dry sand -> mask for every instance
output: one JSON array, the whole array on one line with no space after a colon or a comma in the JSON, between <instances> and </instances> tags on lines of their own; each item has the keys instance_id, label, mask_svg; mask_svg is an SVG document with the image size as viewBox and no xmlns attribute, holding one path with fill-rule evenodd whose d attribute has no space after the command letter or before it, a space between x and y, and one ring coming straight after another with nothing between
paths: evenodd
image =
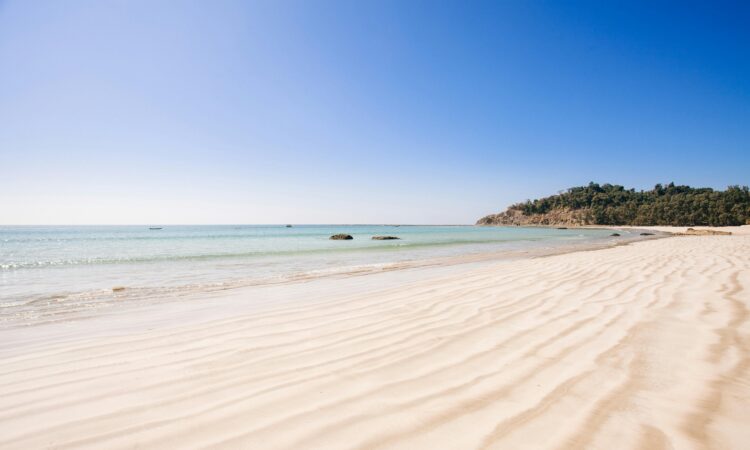
<instances>
[{"instance_id":1,"label":"dry sand","mask_svg":"<svg viewBox=\"0 0 750 450\"><path fill-rule=\"evenodd\" d=\"M202 301L151 307L128 315L0 332L0 448L247 448L564 449L670 449L750 449L750 235L742 232L729 236L685 236L646 241L619 247L522 260L426 269L231 291Z\"/></svg>"}]
</instances>

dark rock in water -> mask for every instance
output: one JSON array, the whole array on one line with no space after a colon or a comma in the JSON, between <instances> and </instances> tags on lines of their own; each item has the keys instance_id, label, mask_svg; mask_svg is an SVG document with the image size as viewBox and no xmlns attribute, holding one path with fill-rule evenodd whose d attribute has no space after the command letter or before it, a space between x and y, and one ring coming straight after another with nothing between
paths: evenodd
<instances>
[{"instance_id":1,"label":"dark rock in water","mask_svg":"<svg viewBox=\"0 0 750 450\"><path fill-rule=\"evenodd\" d=\"M373 235L372 240L397 240L401 239L399 237L391 236L374 236Z\"/></svg>"},{"instance_id":2,"label":"dark rock in water","mask_svg":"<svg viewBox=\"0 0 750 450\"><path fill-rule=\"evenodd\" d=\"M569 228L565 227L557 227L557 229L561 230L565 230Z\"/></svg>"},{"instance_id":3,"label":"dark rock in water","mask_svg":"<svg viewBox=\"0 0 750 450\"><path fill-rule=\"evenodd\" d=\"M613 233L609 236L617 237L622 236L618 233Z\"/></svg>"},{"instance_id":4,"label":"dark rock in water","mask_svg":"<svg viewBox=\"0 0 750 450\"><path fill-rule=\"evenodd\" d=\"M286 228L290 228L293 226L289 224L288 225L287 223Z\"/></svg>"},{"instance_id":5,"label":"dark rock in water","mask_svg":"<svg viewBox=\"0 0 750 450\"><path fill-rule=\"evenodd\" d=\"M333 240L352 240L353 238L351 235L347 234L335 234L337 235L333 235L328 239Z\"/></svg>"},{"instance_id":6,"label":"dark rock in water","mask_svg":"<svg viewBox=\"0 0 750 450\"><path fill-rule=\"evenodd\" d=\"M655 233L653 233L644 232L639 234L642 236L653 236L654 234Z\"/></svg>"}]
</instances>

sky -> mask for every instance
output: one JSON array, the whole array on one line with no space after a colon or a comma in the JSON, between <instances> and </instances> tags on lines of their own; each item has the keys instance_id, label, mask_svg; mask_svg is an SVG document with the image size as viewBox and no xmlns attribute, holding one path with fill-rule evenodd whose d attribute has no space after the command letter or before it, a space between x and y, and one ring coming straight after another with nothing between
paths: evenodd
<instances>
[{"instance_id":1,"label":"sky","mask_svg":"<svg viewBox=\"0 0 750 450\"><path fill-rule=\"evenodd\" d=\"M549 195L593 180L646 190L661 182L718 188L750 182L750 7L747 2L527 1L167 1L0 1L0 224L434 223L462 225L526 199Z\"/></svg>"}]
</instances>

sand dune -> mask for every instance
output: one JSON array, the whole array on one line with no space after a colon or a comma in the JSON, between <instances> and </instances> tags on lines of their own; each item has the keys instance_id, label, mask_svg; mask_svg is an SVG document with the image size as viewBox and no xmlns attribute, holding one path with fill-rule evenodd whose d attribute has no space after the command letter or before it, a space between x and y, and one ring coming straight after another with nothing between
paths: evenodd
<instances>
[{"instance_id":1,"label":"sand dune","mask_svg":"<svg viewBox=\"0 0 750 450\"><path fill-rule=\"evenodd\" d=\"M750 235L729 236L673 237L606 249L522 260L417 270L226 292L197 306L173 305L133 313L129 331L107 330L127 321L104 317L67 325L0 332L0 448L251 448L274 449L400 448L607 449L619 448L748 449L750 437Z\"/></svg>"}]
</instances>

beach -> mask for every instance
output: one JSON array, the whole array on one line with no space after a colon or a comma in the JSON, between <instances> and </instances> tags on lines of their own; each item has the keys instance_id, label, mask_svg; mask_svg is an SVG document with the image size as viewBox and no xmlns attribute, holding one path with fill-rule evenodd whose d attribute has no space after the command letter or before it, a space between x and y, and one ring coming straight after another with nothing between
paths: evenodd
<instances>
[{"instance_id":1,"label":"beach","mask_svg":"<svg viewBox=\"0 0 750 450\"><path fill-rule=\"evenodd\" d=\"M0 449L100 448L425 449L621 449L743 449L750 438L750 226L732 228L732 236L673 236L596 249L517 259L415 268L354 276L331 277L197 293L195 300L149 304L89 317L0 330Z\"/></svg>"}]
</instances>

